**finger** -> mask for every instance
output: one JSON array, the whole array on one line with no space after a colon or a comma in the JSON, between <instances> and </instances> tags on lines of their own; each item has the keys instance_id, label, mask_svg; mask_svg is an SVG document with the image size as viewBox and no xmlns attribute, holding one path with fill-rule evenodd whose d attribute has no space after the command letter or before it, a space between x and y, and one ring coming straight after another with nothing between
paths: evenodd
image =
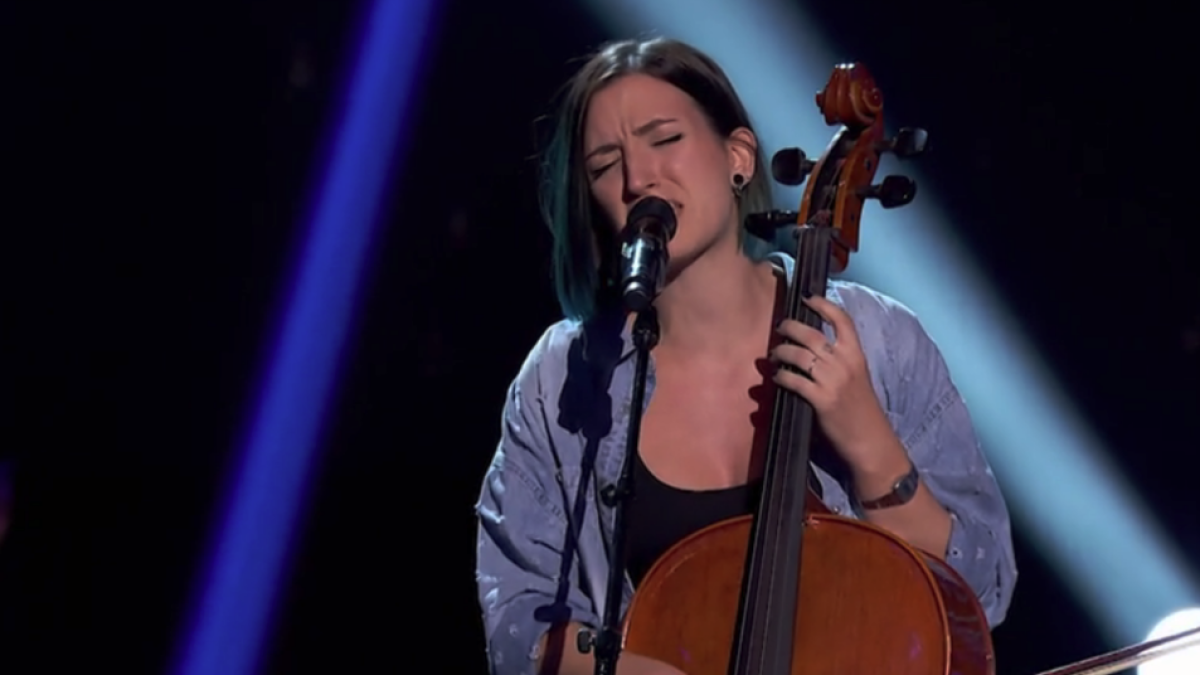
<instances>
[{"instance_id":1,"label":"finger","mask_svg":"<svg viewBox=\"0 0 1200 675\"><path fill-rule=\"evenodd\" d=\"M786 319L780 323L776 330L782 335L793 342L814 351L823 350L828 353L832 353L832 346L828 342L824 333L796 320Z\"/></svg>"},{"instance_id":2,"label":"finger","mask_svg":"<svg viewBox=\"0 0 1200 675\"><path fill-rule=\"evenodd\" d=\"M857 332L852 319L841 307L825 298L817 296L812 296L804 299L805 304L811 308L833 327L837 342L858 346Z\"/></svg>"},{"instance_id":3,"label":"finger","mask_svg":"<svg viewBox=\"0 0 1200 675\"><path fill-rule=\"evenodd\" d=\"M770 359L789 372L797 373L802 377L826 387L837 387L839 382L847 380L849 366L836 357L832 358L822 353L818 354L804 347L782 343L770 352Z\"/></svg>"},{"instance_id":4,"label":"finger","mask_svg":"<svg viewBox=\"0 0 1200 675\"><path fill-rule=\"evenodd\" d=\"M814 396L818 394L820 386L806 374L796 373L784 368L779 368L773 376L774 381L781 387L799 395L812 402Z\"/></svg>"},{"instance_id":5,"label":"finger","mask_svg":"<svg viewBox=\"0 0 1200 675\"><path fill-rule=\"evenodd\" d=\"M772 360L792 367L799 371L807 373L812 369L819 358L818 354L807 347L785 343L776 346L771 352Z\"/></svg>"}]
</instances>

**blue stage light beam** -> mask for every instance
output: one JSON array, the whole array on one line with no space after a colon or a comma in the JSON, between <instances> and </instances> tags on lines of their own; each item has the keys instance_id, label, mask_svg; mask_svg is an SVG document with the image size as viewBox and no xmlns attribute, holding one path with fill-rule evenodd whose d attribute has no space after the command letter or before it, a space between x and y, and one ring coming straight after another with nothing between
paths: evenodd
<instances>
[{"instance_id":1,"label":"blue stage light beam","mask_svg":"<svg viewBox=\"0 0 1200 675\"><path fill-rule=\"evenodd\" d=\"M354 61L328 151L327 163L287 295L271 363L263 379L258 408L214 532L215 536L174 666L177 675L248 675L255 670L292 540L307 477L310 472L354 308L365 254L370 244L393 158L403 158L402 133L413 82L417 79L434 0L382 0L366 6Z\"/></svg>"}]
</instances>

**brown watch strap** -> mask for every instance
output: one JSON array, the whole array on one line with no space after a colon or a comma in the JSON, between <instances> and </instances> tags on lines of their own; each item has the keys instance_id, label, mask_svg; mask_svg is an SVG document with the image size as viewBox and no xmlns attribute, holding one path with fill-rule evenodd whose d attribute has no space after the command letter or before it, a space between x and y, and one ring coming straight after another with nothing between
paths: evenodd
<instances>
[{"instance_id":1,"label":"brown watch strap","mask_svg":"<svg viewBox=\"0 0 1200 675\"><path fill-rule=\"evenodd\" d=\"M910 463L910 470L894 484L890 492L876 499L858 502L862 510L876 510L904 505L914 497L919 483L919 472L916 466Z\"/></svg>"}]
</instances>

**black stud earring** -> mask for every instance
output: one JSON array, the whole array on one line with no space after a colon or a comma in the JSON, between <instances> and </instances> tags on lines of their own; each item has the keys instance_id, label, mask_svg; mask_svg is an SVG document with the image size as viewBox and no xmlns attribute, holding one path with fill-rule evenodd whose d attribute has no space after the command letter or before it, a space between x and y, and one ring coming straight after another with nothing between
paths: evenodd
<instances>
[{"instance_id":1,"label":"black stud earring","mask_svg":"<svg viewBox=\"0 0 1200 675\"><path fill-rule=\"evenodd\" d=\"M736 173L733 177L733 191L735 195L740 195L744 188L745 181L745 177L740 173Z\"/></svg>"}]
</instances>

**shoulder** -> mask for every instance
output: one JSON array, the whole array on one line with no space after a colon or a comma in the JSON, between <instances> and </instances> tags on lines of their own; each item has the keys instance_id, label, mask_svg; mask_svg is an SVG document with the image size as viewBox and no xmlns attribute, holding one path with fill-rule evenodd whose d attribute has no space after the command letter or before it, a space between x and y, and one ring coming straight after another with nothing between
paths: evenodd
<instances>
[{"instance_id":1,"label":"shoulder","mask_svg":"<svg viewBox=\"0 0 1200 675\"><path fill-rule=\"evenodd\" d=\"M891 296L861 284L839 280L830 286L830 299L836 294L838 302L853 319L860 344L869 363L872 376L887 410L905 417L899 422L893 418L899 432L910 444L932 410L942 411L958 394L944 357L938 345L926 330L914 310Z\"/></svg>"},{"instance_id":2,"label":"shoulder","mask_svg":"<svg viewBox=\"0 0 1200 675\"><path fill-rule=\"evenodd\" d=\"M867 360L878 392L892 412L908 411L921 415L955 392L944 357L939 347L923 326L915 311L898 300L882 292L859 283L839 280L830 284L829 297L840 305L853 320L860 345Z\"/></svg>"},{"instance_id":3,"label":"shoulder","mask_svg":"<svg viewBox=\"0 0 1200 675\"><path fill-rule=\"evenodd\" d=\"M549 326L530 350L509 390L506 416L523 420L526 425L536 424L553 437L563 433L570 435L580 432L587 433L610 427L613 399L609 391L613 372L623 353L625 338L618 321L602 319L582 323L575 320L561 320Z\"/></svg>"},{"instance_id":4,"label":"shoulder","mask_svg":"<svg viewBox=\"0 0 1200 675\"><path fill-rule=\"evenodd\" d=\"M909 307L894 297L860 283L843 280L832 280L829 285L829 299L841 306L854 320L856 324L869 329L873 332L880 331L893 335L897 333L916 335L924 333L916 313Z\"/></svg>"},{"instance_id":5,"label":"shoulder","mask_svg":"<svg viewBox=\"0 0 1200 675\"><path fill-rule=\"evenodd\" d=\"M907 305L887 294L858 282L839 279L830 279L827 295L828 299L845 310L859 327L867 327L873 330L885 329L889 331L922 331L916 314ZM796 271L796 261L786 253L781 251L771 251L767 257L782 268L789 280Z\"/></svg>"},{"instance_id":6,"label":"shoulder","mask_svg":"<svg viewBox=\"0 0 1200 675\"><path fill-rule=\"evenodd\" d=\"M573 346L580 344L584 331L584 324L575 320L563 319L548 326L527 353L513 383L514 395L529 396L534 395L540 397L560 386L566 372L570 354Z\"/></svg>"},{"instance_id":7,"label":"shoulder","mask_svg":"<svg viewBox=\"0 0 1200 675\"><path fill-rule=\"evenodd\" d=\"M826 297L845 310L852 319L858 332L865 335L885 337L888 344L898 343L910 349L916 348L921 342L928 341L928 337L914 311L895 298L861 283L847 280L830 279ZM788 254L774 250L767 257L782 268L790 280L795 272L795 262Z\"/></svg>"}]
</instances>

